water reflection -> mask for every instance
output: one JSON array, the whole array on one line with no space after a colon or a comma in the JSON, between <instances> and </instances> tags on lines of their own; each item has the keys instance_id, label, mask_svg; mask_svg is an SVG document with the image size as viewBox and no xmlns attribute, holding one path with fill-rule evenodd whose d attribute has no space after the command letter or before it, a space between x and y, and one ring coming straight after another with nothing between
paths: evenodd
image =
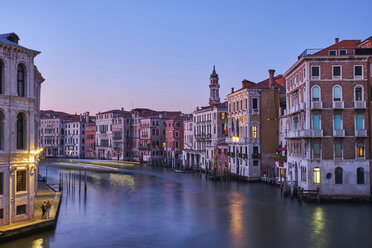
<instances>
[{"instance_id":1,"label":"water reflection","mask_svg":"<svg viewBox=\"0 0 372 248\"><path fill-rule=\"evenodd\" d=\"M233 196L229 207L231 218L230 225L231 231L234 237L235 242L234 246L240 246L241 242L242 242L243 228L243 200L242 195L238 192L233 192L232 196Z\"/></svg>"},{"instance_id":2,"label":"water reflection","mask_svg":"<svg viewBox=\"0 0 372 248\"><path fill-rule=\"evenodd\" d=\"M109 176L109 181L112 186L116 188L120 187L124 187L128 189L133 190L134 189L135 183L133 176L129 175L119 174L114 173L110 173Z\"/></svg>"},{"instance_id":3,"label":"water reflection","mask_svg":"<svg viewBox=\"0 0 372 248\"><path fill-rule=\"evenodd\" d=\"M41 237L40 239L34 240L32 243L32 248L44 248L43 244L43 240Z\"/></svg>"},{"instance_id":4,"label":"water reflection","mask_svg":"<svg viewBox=\"0 0 372 248\"><path fill-rule=\"evenodd\" d=\"M312 228L310 240L310 244L317 244L317 247L328 247L326 237L325 239L326 234L325 229L325 215L323 207L317 206L314 210L312 216L311 226Z\"/></svg>"}]
</instances>

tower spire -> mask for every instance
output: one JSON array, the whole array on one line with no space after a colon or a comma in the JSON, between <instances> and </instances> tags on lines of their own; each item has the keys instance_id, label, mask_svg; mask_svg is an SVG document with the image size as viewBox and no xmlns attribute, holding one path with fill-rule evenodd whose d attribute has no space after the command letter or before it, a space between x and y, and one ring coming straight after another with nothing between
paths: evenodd
<instances>
[{"instance_id":1,"label":"tower spire","mask_svg":"<svg viewBox=\"0 0 372 248\"><path fill-rule=\"evenodd\" d=\"M219 90L220 86L218 82L219 80L218 74L217 74L215 69L215 65L213 65L213 70L211 75L210 76L210 83L209 87L210 89L210 93L209 104L212 105L220 103L219 92Z\"/></svg>"}]
</instances>

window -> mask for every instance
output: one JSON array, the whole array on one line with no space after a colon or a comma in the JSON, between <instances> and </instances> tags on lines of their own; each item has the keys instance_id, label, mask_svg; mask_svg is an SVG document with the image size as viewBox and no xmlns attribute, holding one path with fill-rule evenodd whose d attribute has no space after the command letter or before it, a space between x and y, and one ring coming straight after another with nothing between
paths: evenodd
<instances>
[{"instance_id":1,"label":"window","mask_svg":"<svg viewBox=\"0 0 372 248\"><path fill-rule=\"evenodd\" d=\"M356 88L355 86L355 101L361 101L363 100L363 96L362 91L363 93L363 88L361 86L357 86Z\"/></svg>"},{"instance_id":2,"label":"window","mask_svg":"<svg viewBox=\"0 0 372 248\"><path fill-rule=\"evenodd\" d=\"M333 101L341 101L342 97L342 91L340 86L335 86L333 89Z\"/></svg>"},{"instance_id":3,"label":"window","mask_svg":"<svg viewBox=\"0 0 372 248\"><path fill-rule=\"evenodd\" d=\"M320 115L318 114L313 114L313 118L312 129L320 129Z\"/></svg>"},{"instance_id":4,"label":"window","mask_svg":"<svg viewBox=\"0 0 372 248\"><path fill-rule=\"evenodd\" d=\"M25 146L25 128L26 128L24 115L21 113L20 112L17 116L16 128L17 132L17 149L23 149L27 148Z\"/></svg>"},{"instance_id":5,"label":"window","mask_svg":"<svg viewBox=\"0 0 372 248\"><path fill-rule=\"evenodd\" d=\"M313 158L320 158L320 145L319 143L315 143L314 145L313 143Z\"/></svg>"},{"instance_id":6,"label":"window","mask_svg":"<svg viewBox=\"0 0 372 248\"><path fill-rule=\"evenodd\" d=\"M313 87L311 93L312 91L312 101L319 101L320 99L320 90L319 86L315 86Z\"/></svg>"},{"instance_id":7,"label":"window","mask_svg":"<svg viewBox=\"0 0 372 248\"><path fill-rule=\"evenodd\" d=\"M25 95L25 70L23 65L19 64L17 68L17 90L18 96L24 97Z\"/></svg>"},{"instance_id":8,"label":"window","mask_svg":"<svg viewBox=\"0 0 372 248\"><path fill-rule=\"evenodd\" d=\"M3 150L4 148L4 116L2 112L0 110L0 150Z\"/></svg>"},{"instance_id":9,"label":"window","mask_svg":"<svg viewBox=\"0 0 372 248\"><path fill-rule=\"evenodd\" d=\"M363 66L354 66L354 77L355 79L359 79L363 78Z\"/></svg>"},{"instance_id":10,"label":"window","mask_svg":"<svg viewBox=\"0 0 372 248\"><path fill-rule=\"evenodd\" d=\"M252 138L256 139L257 137L257 126L252 126Z\"/></svg>"},{"instance_id":11,"label":"window","mask_svg":"<svg viewBox=\"0 0 372 248\"><path fill-rule=\"evenodd\" d=\"M342 168L338 167L335 170L335 184L342 184L343 182L343 173Z\"/></svg>"},{"instance_id":12,"label":"window","mask_svg":"<svg viewBox=\"0 0 372 248\"><path fill-rule=\"evenodd\" d=\"M4 67L2 62L0 59L0 94L3 94L3 69Z\"/></svg>"},{"instance_id":13,"label":"window","mask_svg":"<svg viewBox=\"0 0 372 248\"><path fill-rule=\"evenodd\" d=\"M360 113L356 115L356 129L364 129L364 118L363 114L360 114Z\"/></svg>"},{"instance_id":14,"label":"window","mask_svg":"<svg viewBox=\"0 0 372 248\"><path fill-rule=\"evenodd\" d=\"M318 66L312 66L311 69L311 73L312 73L311 75L312 79L319 79L320 77L320 67Z\"/></svg>"},{"instance_id":15,"label":"window","mask_svg":"<svg viewBox=\"0 0 372 248\"><path fill-rule=\"evenodd\" d=\"M0 209L0 219L3 219L4 217L3 211L4 213L3 209L4 208Z\"/></svg>"},{"instance_id":16,"label":"window","mask_svg":"<svg viewBox=\"0 0 372 248\"><path fill-rule=\"evenodd\" d=\"M16 215L26 214L26 205L20 205L16 207Z\"/></svg>"},{"instance_id":17,"label":"window","mask_svg":"<svg viewBox=\"0 0 372 248\"><path fill-rule=\"evenodd\" d=\"M341 79L342 77L342 71L341 66L334 66L332 67L333 71L333 79Z\"/></svg>"},{"instance_id":18,"label":"window","mask_svg":"<svg viewBox=\"0 0 372 248\"><path fill-rule=\"evenodd\" d=\"M340 50L339 51L339 55L342 56L347 54L347 50L346 49L342 49Z\"/></svg>"},{"instance_id":19,"label":"window","mask_svg":"<svg viewBox=\"0 0 372 248\"><path fill-rule=\"evenodd\" d=\"M259 165L259 161L258 160L254 160L253 162L253 166L258 166Z\"/></svg>"},{"instance_id":20,"label":"window","mask_svg":"<svg viewBox=\"0 0 372 248\"><path fill-rule=\"evenodd\" d=\"M339 130L337 129L342 129L342 121L341 114L335 114L334 117L334 129Z\"/></svg>"},{"instance_id":21,"label":"window","mask_svg":"<svg viewBox=\"0 0 372 248\"><path fill-rule=\"evenodd\" d=\"M257 98L253 98L252 101L252 110L254 111L258 111L258 99Z\"/></svg>"},{"instance_id":22,"label":"window","mask_svg":"<svg viewBox=\"0 0 372 248\"><path fill-rule=\"evenodd\" d=\"M22 191L26 191L26 170L18 170L16 174L16 190L17 192Z\"/></svg>"},{"instance_id":23,"label":"window","mask_svg":"<svg viewBox=\"0 0 372 248\"><path fill-rule=\"evenodd\" d=\"M335 50L329 50L329 55L332 56L336 56L337 55L337 51Z\"/></svg>"},{"instance_id":24,"label":"window","mask_svg":"<svg viewBox=\"0 0 372 248\"><path fill-rule=\"evenodd\" d=\"M362 184L366 183L364 181L364 169L362 168L358 168L357 171L357 184Z\"/></svg>"},{"instance_id":25,"label":"window","mask_svg":"<svg viewBox=\"0 0 372 248\"><path fill-rule=\"evenodd\" d=\"M335 158L342 158L342 144L340 143L335 143L334 150L335 154Z\"/></svg>"},{"instance_id":26,"label":"window","mask_svg":"<svg viewBox=\"0 0 372 248\"><path fill-rule=\"evenodd\" d=\"M316 184L320 184L321 182L321 171L319 167L315 167L313 170L313 183Z\"/></svg>"},{"instance_id":27,"label":"window","mask_svg":"<svg viewBox=\"0 0 372 248\"><path fill-rule=\"evenodd\" d=\"M360 158L364 158L364 144L362 143L358 143L357 146L357 157Z\"/></svg>"},{"instance_id":28,"label":"window","mask_svg":"<svg viewBox=\"0 0 372 248\"><path fill-rule=\"evenodd\" d=\"M4 194L4 173L2 172L0 172L0 195Z\"/></svg>"}]
</instances>

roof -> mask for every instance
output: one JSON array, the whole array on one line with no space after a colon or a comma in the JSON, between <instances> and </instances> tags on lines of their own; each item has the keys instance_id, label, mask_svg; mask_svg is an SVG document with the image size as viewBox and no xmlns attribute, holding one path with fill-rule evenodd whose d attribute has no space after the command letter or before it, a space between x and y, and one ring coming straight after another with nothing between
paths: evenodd
<instances>
[{"instance_id":1,"label":"roof","mask_svg":"<svg viewBox=\"0 0 372 248\"><path fill-rule=\"evenodd\" d=\"M34 53L39 54L40 52L30 49L27 48L19 45L18 42L20 39L17 34L13 32L14 33L10 33L0 34L0 43L1 43L15 47L16 47L28 50L33 52Z\"/></svg>"},{"instance_id":2,"label":"roof","mask_svg":"<svg viewBox=\"0 0 372 248\"><path fill-rule=\"evenodd\" d=\"M269 84L269 82L270 78L267 79L262 81L254 85L248 87L248 89L270 89ZM284 87L276 81L278 79L284 77L281 75L279 75L273 78L274 81L273 82L272 88L275 89L284 89Z\"/></svg>"},{"instance_id":3,"label":"roof","mask_svg":"<svg viewBox=\"0 0 372 248\"><path fill-rule=\"evenodd\" d=\"M309 56L329 56L329 50L348 49L355 49L359 45L361 41L359 40L343 40L339 42L338 42L311 55L306 55Z\"/></svg>"}]
</instances>

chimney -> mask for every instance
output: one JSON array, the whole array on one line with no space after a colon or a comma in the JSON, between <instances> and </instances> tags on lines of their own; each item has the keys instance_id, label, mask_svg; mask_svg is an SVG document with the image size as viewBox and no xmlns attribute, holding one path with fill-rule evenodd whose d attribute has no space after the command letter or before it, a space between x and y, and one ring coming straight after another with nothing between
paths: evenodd
<instances>
[{"instance_id":1,"label":"chimney","mask_svg":"<svg viewBox=\"0 0 372 248\"><path fill-rule=\"evenodd\" d=\"M272 88L274 84L274 75L275 71L276 70L272 69L267 70L269 71L269 88Z\"/></svg>"},{"instance_id":2,"label":"chimney","mask_svg":"<svg viewBox=\"0 0 372 248\"><path fill-rule=\"evenodd\" d=\"M231 88L231 93L234 93L234 87Z\"/></svg>"},{"instance_id":3,"label":"chimney","mask_svg":"<svg viewBox=\"0 0 372 248\"><path fill-rule=\"evenodd\" d=\"M335 38L335 43L336 45L339 41L339 38Z\"/></svg>"},{"instance_id":4,"label":"chimney","mask_svg":"<svg viewBox=\"0 0 372 248\"><path fill-rule=\"evenodd\" d=\"M121 111L124 111L124 108L121 108Z\"/></svg>"}]
</instances>

